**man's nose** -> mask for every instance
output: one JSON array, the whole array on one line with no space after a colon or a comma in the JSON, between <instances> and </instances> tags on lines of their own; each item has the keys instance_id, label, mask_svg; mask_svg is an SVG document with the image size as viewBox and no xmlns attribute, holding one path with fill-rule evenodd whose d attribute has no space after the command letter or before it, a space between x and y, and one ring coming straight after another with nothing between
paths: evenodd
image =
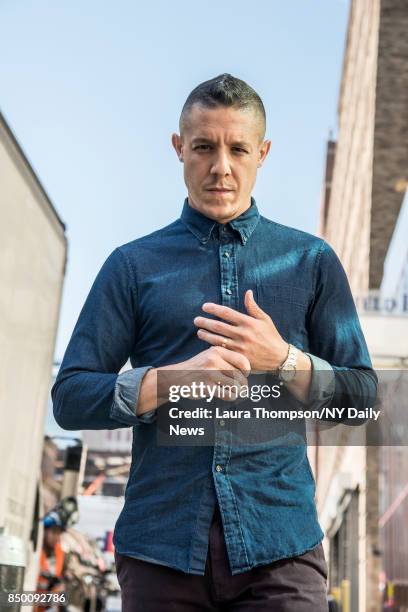
<instances>
[{"instance_id":1,"label":"man's nose","mask_svg":"<svg viewBox=\"0 0 408 612\"><path fill-rule=\"evenodd\" d=\"M226 152L217 152L216 156L212 163L211 173L216 174L223 176L231 174L230 162L229 157Z\"/></svg>"}]
</instances>

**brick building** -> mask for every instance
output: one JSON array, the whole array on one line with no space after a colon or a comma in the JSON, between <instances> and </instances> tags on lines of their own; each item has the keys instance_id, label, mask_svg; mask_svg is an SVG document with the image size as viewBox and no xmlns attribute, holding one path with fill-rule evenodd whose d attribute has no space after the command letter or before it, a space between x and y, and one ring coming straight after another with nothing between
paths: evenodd
<instances>
[{"instance_id":1,"label":"brick building","mask_svg":"<svg viewBox=\"0 0 408 612\"><path fill-rule=\"evenodd\" d=\"M333 246L343 263L356 299L362 296L377 296L383 278L384 264L406 189L408 172L408 0L351 0L347 35L338 105L338 138L329 142L320 224L321 235ZM397 461L401 465L406 463L407 447L397 452L397 446L386 457L383 449L376 446L351 446L346 443L341 446L320 447L312 458L317 484L317 503L322 526L326 533L326 551L330 569L330 587L335 591L343 590L343 607L352 612L376 612L382 609L382 587L387 582L395 582L402 593L408 581L401 568L408 567L405 550L392 551L396 544L387 537L380 521L385 507L390 508L404 483L400 480L391 491L387 480ZM362 313L361 320L375 368L406 368L408 348L408 318L387 316L380 310L373 313ZM401 536L404 524L400 522L395 528ZM392 566L386 559L393 557Z\"/></svg>"}]
</instances>

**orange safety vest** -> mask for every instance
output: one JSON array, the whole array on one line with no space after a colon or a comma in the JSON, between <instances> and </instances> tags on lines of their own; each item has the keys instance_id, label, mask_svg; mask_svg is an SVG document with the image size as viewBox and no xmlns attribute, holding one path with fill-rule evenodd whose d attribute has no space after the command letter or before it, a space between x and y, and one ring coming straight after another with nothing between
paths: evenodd
<instances>
[{"instance_id":1,"label":"orange safety vest","mask_svg":"<svg viewBox=\"0 0 408 612\"><path fill-rule=\"evenodd\" d=\"M48 583L48 579L41 576L41 573L49 573L49 568L48 559L45 553L44 549L42 549L40 557L40 573L38 577L37 588L37 593L46 592L51 592L54 590L49 588ZM55 566L55 570L53 575L59 578L62 578L64 569L65 553L59 542L54 546ZM42 612L46 610L46 607L41 606L37 606L33 609L37 612Z\"/></svg>"},{"instance_id":2,"label":"orange safety vest","mask_svg":"<svg viewBox=\"0 0 408 612\"><path fill-rule=\"evenodd\" d=\"M65 553L62 548L60 543L58 541L54 547L54 554L56 562L55 565L55 576L60 578L63 574L65 555ZM40 559L40 566L41 572L49 572L48 558L45 553L44 549L42 549Z\"/></svg>"}]
</instances>

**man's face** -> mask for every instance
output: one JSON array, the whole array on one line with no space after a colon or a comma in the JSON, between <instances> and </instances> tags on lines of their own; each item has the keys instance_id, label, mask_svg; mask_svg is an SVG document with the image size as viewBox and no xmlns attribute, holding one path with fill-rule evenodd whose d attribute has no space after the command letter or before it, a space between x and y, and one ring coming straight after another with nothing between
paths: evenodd
<instances>
[{"instance_id":1,"label":"man's face","mask_svg":"<svg viewBox=\"0 0 408 612\"><path fill-rule=\"evenodd\" d=\"M179 158L184 164L184 178L188 191L189 204L206 216L221 223L225 223L237 217L249 207L252 190L256 179L257 170L262 164L270 148L270 141L263 141L259 116L253 111L221 106L211 109L195 104L189 111L184 124L181 136L173 133L172 142Z\"/></svg>"}]
</instances>

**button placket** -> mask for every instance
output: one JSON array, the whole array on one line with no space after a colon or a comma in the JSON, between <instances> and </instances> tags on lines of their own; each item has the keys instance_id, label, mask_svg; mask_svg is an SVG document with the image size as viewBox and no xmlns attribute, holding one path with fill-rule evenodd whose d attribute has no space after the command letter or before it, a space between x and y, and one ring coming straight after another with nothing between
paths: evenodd
<instances>
[{"instance_id":1,"label":"button placket","mask_svg":"<svg viewBox=\"0 0 408 612\"><path fill-rule=\"evenodd\" d=\"M221 292L222 305L223 304L234 308L237 301L234 295L235 258L234 257L234 238L231 234L229 228L225 225L223 225L219 234L220 242L219 249Z\"/></svg>"},{"instance_id":2,"label":"button placket","mask_svg":"<svg viewBox=\"0 0 408 612\"><path fill-rule=\"evenodd\" d=\"M226 522L224 526L229 533L233 530L233 526L229 524L229 517L234 515L234 502L231 498L231 488L228 481L228 472L227 467L231 451L232 438L231 437L231 432L224 419L217 419L215 422L215 432L213 462L213 471L218 500L224 511ZM231 230L225 226L220 228L219 237L219 254L220 274L221 304L236 309L238 304L235 251L236 253L236 238Z\"/></svg>"},{"instance_id":3,"label":"button placket","mask_svg":"<svg viewBox=\"0 0 408 612\"><path fill-rule=\"evenodd\" d=\"M215 475L221 475L226 476L226 467L230 453L231 439L231 433L228 429L215 427L214 450L213 463ZM226 498L226 491L223 490L222 497Z\"/></svg>"}]
</instances>

